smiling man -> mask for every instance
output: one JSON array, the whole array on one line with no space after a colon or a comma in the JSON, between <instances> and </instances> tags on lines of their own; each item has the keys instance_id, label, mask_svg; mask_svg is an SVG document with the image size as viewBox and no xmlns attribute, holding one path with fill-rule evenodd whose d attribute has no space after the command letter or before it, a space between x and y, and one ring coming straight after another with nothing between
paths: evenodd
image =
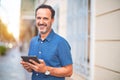
<instances>
[{"instance_id":1,"label":"smiling man","mask_svg":"<svg viewBox=\"0 0 120 80\"><path fill-rule=\"evenodd\" d=\"M71 54L71 49L69 43L62 37L55 33L53 29L52 30L52 25L54 21L54 17L55 13L54 9L50 6L48 5L43 5L45 4L41 5L37 8L35 13L36 21L36 25L39 32L39 34L37 36L33 37L30 43L29 54L27 55L32 56L36 56L40 59L39 62L41 63L38 63L32 60L29 61L33 63L32 64L27 62L22 61L21 63L25 69L29 72L32 72L32 80L65 80L65 77L69 77L71 76L73 72L73 68L72 63L73 65Z\"/></svg>"}]
</instances>

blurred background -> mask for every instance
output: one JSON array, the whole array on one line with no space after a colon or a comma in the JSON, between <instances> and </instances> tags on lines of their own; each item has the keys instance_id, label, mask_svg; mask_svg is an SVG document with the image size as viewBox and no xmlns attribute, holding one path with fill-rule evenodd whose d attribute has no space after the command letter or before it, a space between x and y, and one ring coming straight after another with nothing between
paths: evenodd
<instances>
[{"instance_id":1,"label":"blurred background","mask_svg":"<svg viewBox=\"0 0 120 80\"><path fill-rule=\"evenodd\" d=\"M73 69L73 74L70 78L66 78L66 80L120 80L120 26L120 0L0 0L0 80L31 80L31 74L25 71L21 65L20 62L21 58L19 57L22 55L27 55L29 46L29 41L30 43L31 38L37 34L37 30L35 24L35 10L38 5L45 4L51 5L55 10L56 12L55 17L55 21L53 25L53 30L54 28L55 32L67 39L71 46L72 50L73 65L74 71Z\"/></svg>"}]
</instances>

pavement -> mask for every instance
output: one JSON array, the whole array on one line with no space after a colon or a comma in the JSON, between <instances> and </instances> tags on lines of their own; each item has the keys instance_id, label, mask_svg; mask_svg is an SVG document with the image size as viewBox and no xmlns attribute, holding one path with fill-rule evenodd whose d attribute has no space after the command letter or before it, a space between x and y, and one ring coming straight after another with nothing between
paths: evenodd
<instances>
[{"instance_id":1,"label":"pavement","mask_svg":"<svg viewBox=\"0 0 120 80\"><path fill-rule=\"evenodd\" d=\"M31 80L31 76L30 78L31 74L26 71L22 66L20 63L21 59L20 55L21 56L22 55L27 55L27 53L23 53L22 51L22 53L20 52L18 47L15 48L11 49L10 49L5 56L0 56L0 80Z\"/></svg>"}]
</instances>

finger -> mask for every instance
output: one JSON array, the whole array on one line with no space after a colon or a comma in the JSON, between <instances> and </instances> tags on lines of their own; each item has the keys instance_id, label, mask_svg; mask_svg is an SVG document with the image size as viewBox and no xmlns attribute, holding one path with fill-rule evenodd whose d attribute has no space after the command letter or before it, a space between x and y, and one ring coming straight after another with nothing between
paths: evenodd
<instances>
[{"instance_id":1,"label":"finger","mask_svg":"<svg viewBox=\"0 0 120 80\"><path fill-rule=\"evenodd\" d=\"M40 60L40 64L45 64L44 60L40 59L39 62Z\"/></svg>"},{"instance_id":2,"label":"finger","mask_svg":"<svg viewBox=\"0 0 120 80\"><path fill-rule=\"evenodd\" d=\"M37 67L36 65L29 63L27 64L31 67L30 68L36 71Z\"/></svg>"},{"instance_id":3,"label":"finger","mask_svg":"<svg viewBox=\"0 0 120 80\"><path fill-rule=\"evenodd\" d=\"M36 65L40 64L35 61L31 59L29 61L35 65Z\"/></svg>"},{"instance_id":4,"label":"finger","mask_svg":"<svg viewBox=\"0 0 120 80\"><path fill-rule=\"evenodd\" d=\"M27 64L24 64L24 66L29 66L28 62Z\"/></svg>"},{"instance_id":5,"label":"finger","mask_svg":"<svg viewBox=\"0 0 120 80\"><path fill-rule=\"evenodd\" d=\"M26 65L26 63L24 62L19 62L21 63L19 64Z\"/></svg>"},{"instance_id":6,"label":"finger","mask_svg":"<svg viewBox=\"0 0 120 80\"><path fill-rule=\"evenodd\" d=\"M21 61L20 63L23 65L28 65L28 62Z\"/></svg>"},{"instance_id":7,"label":"finger","mask_svg":"<svg viewBox=\"0 0 120 80\"><path fill-rule=\"evenodd\" d=\"M40 59L39 58L40 63L44 63L44 60Z\"/></svg>"},{"instance_id":8,"label":"finger","mask_svg":"<svg viewBox=\"0 0 120 80\"><path fill-rule=\"evenodd\" d=\"M25 62L23 60L19 63L24 64Z\"/></svg>"}]
</instances>

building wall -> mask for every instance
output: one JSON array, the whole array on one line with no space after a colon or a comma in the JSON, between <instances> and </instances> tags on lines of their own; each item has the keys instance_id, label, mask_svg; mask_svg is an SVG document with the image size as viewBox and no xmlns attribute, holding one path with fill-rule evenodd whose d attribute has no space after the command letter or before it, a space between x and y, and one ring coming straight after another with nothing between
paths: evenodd
<instances>
[{"instance_id":1,"label":"building wall","mask_svg":"<svg viewBox=\"0 0 120 80\"><path fill-rule=\"evenodd\" d=\"M74 72L71 78L74 80L85 80L88 75L88 60L87 62L88 56L87 58L88 54L88 43L87 45L88 41L88 9L87 0L75 0L77 1L71 0L63 0L60 2L59 19L59 33L64 37L65 37L70 44L71 45L71 49L73 60L73 70Z\"/></svg>"},{"instance_id":2,"label":"building wall","mask_svg":"<svg viewBox=\"0 0 120 80\"><path fill-rule=\"evenodd\" d=\"M35 3L36 0L21 0L21 18L24 19L30 19L28 20L33 19L36 17L34 17Z\"/></svg>"},{"instance_id":3,"label":"building wall","mask_svg":"<svg viewBox=\"0 0 120 80\"><path fill-rule=\"evenodd\" d=\"M95 71L94 80L120 80L120 0L96 0L96 19L95 36Z\"/></svg>"}]
</instances>

